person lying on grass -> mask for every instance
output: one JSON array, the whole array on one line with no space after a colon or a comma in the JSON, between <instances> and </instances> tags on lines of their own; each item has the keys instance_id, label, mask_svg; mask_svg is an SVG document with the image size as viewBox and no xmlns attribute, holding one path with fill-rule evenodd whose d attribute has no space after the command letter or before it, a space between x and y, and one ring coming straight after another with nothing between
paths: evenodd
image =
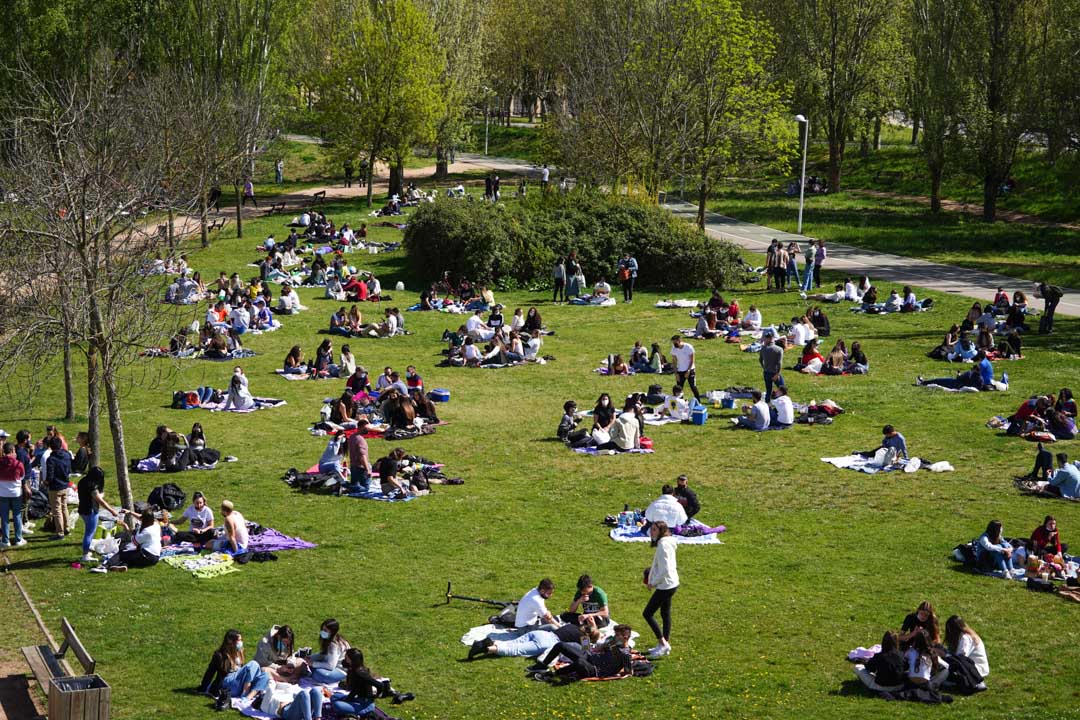
<instances>
[{"instance_id":1,"label":"person lying on grass","mask_svg":"<svg viewBox=\"0 0 1080 720\"><path fill-rule=\"evenodd\" d=\"M994 390L993 366L986 356L986 352L978 351L974 358L975 366L969 370L959 374L955 377L948 377L928 379L918 376L915 384L919 386L934 385L952 389L958 389L966 387L972 387L980 391Z\"/></svg>"},{"instance_id":2,"label":"person lying on grass","mask_svg":"<svg viewBox=\"0 0 1080 720\"><path fill-rule=\"evenodd\" d=\"M541 680L599 678L615 677L632 674L633 666L633 656L629 647L632 631L630 625L620 624L615 627L613 637L601 647L591 652L587 651L579 644L567 644L561 643L552 648L544 658L529 670L536 669L536 677ZM570 663L550 671L549 664L560 656L568 657Z\"/></svg>"},{"instance_id":3,"label":"person lying on grass","mask_svg":"<svg viewBox=\"0 0 1080 720\"><path fill-rule=\"evenodd\" d=\"M581 643L591 636L600 637L594 623L587 621L580 625L569 623L549 629L535 629L511 640L498 641L486 638L472 642L466 659L471 661L484 657L527 657L538 658L554 647L563 642L570 643Z\"/></svg>"},{"instance_id":4,"label":"person lying on grass","mask_svg":"<svg viewBox=\"0 0 1080 720\"><path fill-rule=\"evenodd\" d=\"M838 284L834 286L834 292L830 293L801 294L801 299L823 302L834 303L838 303L845 300L845 293L843 285Z\"/></svg>"}]
</instances>

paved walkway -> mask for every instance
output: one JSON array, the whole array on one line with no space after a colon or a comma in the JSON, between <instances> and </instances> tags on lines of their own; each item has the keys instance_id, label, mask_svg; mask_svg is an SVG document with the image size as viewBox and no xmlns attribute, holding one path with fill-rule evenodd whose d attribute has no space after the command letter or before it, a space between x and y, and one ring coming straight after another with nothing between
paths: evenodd
<instances>
[{"instance_id":1,"label":"paved walkway","mask_svg":"<svg viewBox=\"0 0 1080 720\"><path fill-rule=\"evenodd\" d=\"M828 256L825 265L826 269L842 271L851 275L868 275L873 281L915 285L946 293L964 295L992 302L998 286L1004 286L1010 293L1017 289L1023 290L1036 307L1041 308L1041 303L1031 297L1032 281L930 262L920 259L877 252L829 242L827 246ZM786 243L794 240L804 247L810 238L792 233L787 233L713 213L706 213L706 229L709 233L734 242L744 249L764 254L772 239L776 238ZM1080 292L1069 290L1058 306L1058 314L1080 316ZM664 205L676 215L693 222L696 218L697 207L686 202L670 201Z\"/></svg>"}]
</instances>

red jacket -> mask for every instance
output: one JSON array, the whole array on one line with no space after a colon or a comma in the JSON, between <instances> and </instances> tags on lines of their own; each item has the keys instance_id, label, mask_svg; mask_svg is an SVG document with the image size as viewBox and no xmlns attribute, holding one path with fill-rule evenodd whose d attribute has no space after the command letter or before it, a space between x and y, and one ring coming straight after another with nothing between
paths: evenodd
<instances>
[{"instance_id":1,"label":"red jacket","mask_svg":"<svg viewBox=\"0 0 1080 720\"><path fill-rule=\"evenodd\" d=\"M9 456L5 455L0 457L0 483L14 483L18 484L20 494L21 496L21 481L24 476L24 471L23 464L14 456Z\"/></svg>"},{"instance_id":2,"label":"red jacket","mask_svg":"<svg viewBox=\"0 0 1080 720\"><path fill-rule=\"evenodd\" d=\"M1052 539L1048 530L1044 526L1040 526L1033 531L1031 536L1031 540L1035 547L1036 552L1041 553L1044 548L1051 547L1055 549L1055 554L1062 554L1062 548L1060 542L1059 534L1055 531Z\"/></svg>"}]
</instances>

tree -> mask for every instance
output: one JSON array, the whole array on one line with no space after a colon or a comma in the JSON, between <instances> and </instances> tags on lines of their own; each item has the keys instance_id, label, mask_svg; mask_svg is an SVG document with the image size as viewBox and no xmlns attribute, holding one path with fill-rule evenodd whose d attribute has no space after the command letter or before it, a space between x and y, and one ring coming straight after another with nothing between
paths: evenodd
<instances>
[{"instance_id":1,"label":"tree","mask_svg":"<svg viewBox=\"0 0 1080 720\"><path fill-rule=\"evenodd\" d=\"M968 91L963 75L965 41L962 34L970 15L971 8L966 0L913 0L911 11L911 50L914 61L912 92L915 116L921 124L923 132L920 147L926 160L931 182L931 212L938 213L941 208L941 183L947 164L956 154L956 150L963 141L962 122L967 103Z\"/></svg>"},{"instance_id":2,"label":"tree","mask_svg":"<svg viewBox=\"0 0 1080 720\"><path fill-rule=\"evenodd\" d=\"M90 361L89 383L104 388L118 484L124 507L133 506L124 436L123 398L125 370L146 345L158 343L168 330L175 330L177 318L159 310L160 280L145 273L152 257L161 251L161 235L153 218L173 209L183 213L192 209L202 188L172 174L171 162L187 155L183 146L194 138L208 118L188 115L181 119L194 130L173 126L175 133L168 149L161 143L159 107L147 98L161 98L170 90L140 76L131 66L103 50L86 69L54 81L23 71L20 95L8 107L24 130L0 167L0 183L19 200L0 208L0 251L17 263L17 269L6 274L10 296L25 301L4 305L3 312L33 312L37 328L64 327L66 312L74 318L63 340L85 343ZM0 323L13 328L24 320L18 314ZM96 394L91 394L91 428L96 422Z\"/></svg>"}]
</instances>

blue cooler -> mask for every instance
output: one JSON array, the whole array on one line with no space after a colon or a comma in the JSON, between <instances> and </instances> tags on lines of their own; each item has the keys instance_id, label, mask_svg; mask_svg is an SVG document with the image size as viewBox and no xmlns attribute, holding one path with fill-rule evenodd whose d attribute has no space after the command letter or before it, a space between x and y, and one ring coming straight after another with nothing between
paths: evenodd
<instances>
[{"instance_id":1,"label":"blue cooler","mask_svg":"<svg viewBox=\"0 0 1080 720\"><path fill-rule=\"evenodd\" d=\"M734 397L728 396L721 399L721 407L724 409L733 409L735 406L735 402Z\"/></svg>"},{"instance_id":2,"label":"blue cooler","mask_svg":"<svg viewBox=\"0 0 1080 720\"><path fill-rule=\"evenodd\" d=\"M437 402L442 403L449 402L450 398L450 391L446 389L436 388L429 393L429 399L433 402Z\"/></svg>"},{"instance_id":3,"label":"blue cooler","mask_svg":"<svg viewBox=\"0 0 1080 720\"><path fill-rule=\"evenodd\" d=\"M708 409L701 405L695 405L691 411L691 423L694 425L705 425L708 415Z\"/></svg>"}]
</instances>

